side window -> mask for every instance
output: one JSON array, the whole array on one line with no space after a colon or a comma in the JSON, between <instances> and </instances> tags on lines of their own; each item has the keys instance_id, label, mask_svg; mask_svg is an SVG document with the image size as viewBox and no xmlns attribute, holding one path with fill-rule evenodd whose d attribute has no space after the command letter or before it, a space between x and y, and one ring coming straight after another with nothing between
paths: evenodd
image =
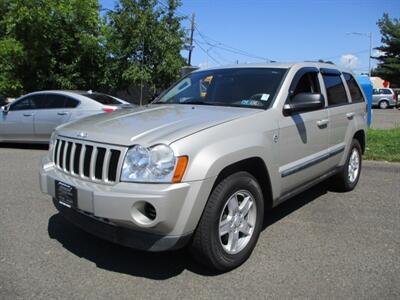
<instances>
[{"instance_id":1,"label":"side window","mask_svg":"<svg viewBox=\"0 0 400 300\"><path fill-rule=\"evenodd\" d=\"M379 94L379 90L377 89L373 89L373 94L375 95Z\"/></svg>"},{"instance_id":2,"label":"side window","mask_svg":"<svg viewBox=\"0 0 400 300\"><path fill-rule=\"evenodd\" d=\"M346 93L345 88L342 81L340 76L335 74L324 74L323 77L327 93L328 99L328 105L337 105L344 104L348 103L348 101Z\"/></svg>"},{"instance_id":3,"label":"side window","mask_svg":"<svg viewBox=\"0 0 400 300\"><path fill-rule=\"evenodd\" d=\"M74 108L78 106L79 105L79 101L69 97L66 97L65 102L65 108Z\"/></svg>"},{"instance_id":4,"label":"side window","mask_svg":"<svg viewBox=\"0 0 400 300\"><path fill-rule=\"evenodd\" d=\"M298 94L303 93L321 93L321 92L318 80L318 73L316 72L309 72L302 75L302 76L293 90L292 97Z\"/></svg>"},{"instance_id":5,"label":"side window","mask_svg":"<svg viewBox=\"0 0 400 300\"><path fill-rule=\"evenodd\" d=\"M387 95L391 95L393 93L388 89L382 89L382 93Z\"/></svg>"},{"instance_id":6,"label":"side window","mask_svg":"<svg viewBox=\"0 0 400 300\"><path fill-rule=\"evenodd\" d=\"M49 94L47 100L48 103L46 108L51 109L64 108L66 97L62 95L53 94Z\"/></svg>"},{"instance_id":7,"label":"side window","mask_svg":"<svg viewBox=\"0 0 400 300\"><path fill-rule=\"evenodd\" d=\"M27 110L35 109L33 102L32 102L30 97L26 97L10 105L10 111Z\"/></svg>"},{"instance_id":8,"label":"side window","mask_svg":"<svg viewBox=\"0 0 400 300\"><path fill-rule=\"evenodd\" d=\"M349 89L352 100L353 103L364 102L365 102L361 91L356 81L352 75L348 73L343 73Z\"/></svg>"},{"instance_id":9,"label":"side window","mask_svg":"<svg viewBox=\"0 0 400 300\"><path fill-rule=\"evenodd\" d=\"M45 94L35 94L37 95L33 95L30 97L32 102L33 102L33 107L34 105L35 109L45 109L47 105L47 95Z\"/></svg>"}]
</instances>

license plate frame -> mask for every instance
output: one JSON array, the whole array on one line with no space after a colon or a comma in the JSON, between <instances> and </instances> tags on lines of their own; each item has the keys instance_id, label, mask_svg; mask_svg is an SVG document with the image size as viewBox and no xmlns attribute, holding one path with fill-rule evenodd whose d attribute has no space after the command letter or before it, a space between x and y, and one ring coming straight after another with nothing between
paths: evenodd
<instances>
[{"instance_id":1,"label":"license plate frame","mask_svg":"<svg viewBox=\"0 0 400 300\"><path fill-rule=\"evenodd\" d=\"M55 195L58 202L60 204L69 208L77 208L77 190L75 187L60 181L55 181Z\"/></svg>"}]
</instances>

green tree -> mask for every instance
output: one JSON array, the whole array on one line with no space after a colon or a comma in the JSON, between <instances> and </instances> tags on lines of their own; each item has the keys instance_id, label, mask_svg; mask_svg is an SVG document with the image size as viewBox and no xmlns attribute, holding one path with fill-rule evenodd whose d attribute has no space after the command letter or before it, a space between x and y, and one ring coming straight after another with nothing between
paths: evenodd
<instances>
[{"instance_id":1,"label":"green tree","mask_svg":"<svg viewBox=\"0 0 400 300\"><path fill-rule=\"evenodd\" d=\"M0 93L8 95L17 95L23 92L45 89L95 89L104 84L102 71L106 60L106 55L102 33L103 26L99 14L99 4L97 0L60 0L56 1L40 0L0 0Z\"/></svg>"},{"instance_id":2,"label":"green tree","mask_svg":"<svg viewBox=\"0 0 400 300\"><path fill-rule=\"evenodd\" d=\"M381 51L382 55L375 57L379 62L377 66L374 70L373 75L382 77L383 79L387 80L396 85L400 87L400 23L399 19L391 19L386 12L381 19L377 23L378 27L379 26L382 37L381 40L382 46L375 48L380 51Z\"/></svg>"},{"instance_id":3,"label":"green tree","mask_svg":"<svg viewBox=\"0 0 400 300\"><path fill-rule=\"evenodd\" d=\"M179 52L183 48L184 33L180 23L181 19L174 14L181 1L169 0L167 4L162 4L154 0L120 0L115 9L107 14L108 25L107 32L107 48L109 56L106 81L114 88L122 88L126 89L133 84L139 85L154 86L158 88L164 88L179 77L180 68L184 65L184 61Z\"/></svg>"}]
</instances>

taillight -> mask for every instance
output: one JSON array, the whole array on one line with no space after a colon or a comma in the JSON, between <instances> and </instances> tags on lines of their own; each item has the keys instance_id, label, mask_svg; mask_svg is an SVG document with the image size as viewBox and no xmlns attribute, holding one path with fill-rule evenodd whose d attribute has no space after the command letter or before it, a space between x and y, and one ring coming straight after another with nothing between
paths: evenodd
<instances>
[{"instance_id":1,"label":"taillight","mask_svg":"<svg viewBox=\"0 0 400 300\"><path fill-rule=\"evenodd\" d=\"M396 102L397 98L396 93L393 93L393 100L395 100Z\"/></svg>"},{"instance_id":2,"label":"taillight","mask_svg":"<svg viewBox=\"0 0 400 300\"><path fill-rule=\"evenodd\" d=\"M116 108L111 108L107 107L109 108L103 108L103 111L107 113L108 113L112 112L116 110Z\"/></svg>"}]
</instances>

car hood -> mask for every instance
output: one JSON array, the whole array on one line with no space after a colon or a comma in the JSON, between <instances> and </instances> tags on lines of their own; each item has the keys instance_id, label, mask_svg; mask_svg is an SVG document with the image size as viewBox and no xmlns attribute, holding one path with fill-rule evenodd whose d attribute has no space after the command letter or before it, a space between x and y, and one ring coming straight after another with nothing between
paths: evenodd
<instances>
[{"instance_id":1,"label":"car hood","mask_svg":"<svg viewBox=\"0 0 400 300\"><path fill-rule=\"evenodd\" d=\"M150 105L136 108L119 110L111 113L107 113L84 118L57 128L58 134L67 137L77 139L82 132L86 136L85 140L118 145L129 146L136 144L140 144L144 146L149 146L159 143L169 144L177 140L194 133L240 117L261 112L259 109L218 106L188 105L177 105L170 104L166 105Z\"/></svg>"}]
</instances>

